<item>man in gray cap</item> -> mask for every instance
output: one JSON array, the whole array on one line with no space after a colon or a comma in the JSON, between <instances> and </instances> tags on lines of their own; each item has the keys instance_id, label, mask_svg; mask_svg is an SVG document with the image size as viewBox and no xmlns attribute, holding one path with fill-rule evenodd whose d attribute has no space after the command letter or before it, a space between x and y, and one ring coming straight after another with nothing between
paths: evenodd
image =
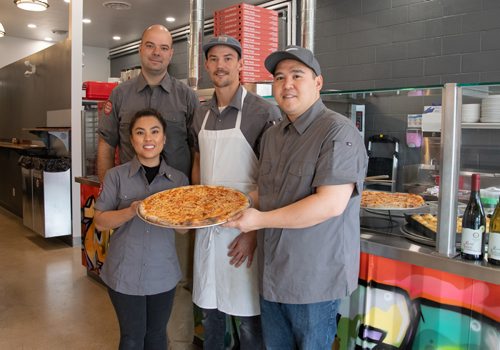
<instances>
[{"instance_id":1,"label":"man in gray cap","mask_svg":"<svg viewBox=\"0 0 500 350\"><path fill-rule=\"evenodd\" d=\"M368 160L363 140L355 126L348 118L326 108L319 96L323 83L320 66L311 51L297 46L289 46L285 50L272 53L265 61L266 69L274 75L273 94L279 106L286 116L280 123L266 132L261 143L261 156L259 160L258 195L260 210L251 208L244 211L225 226L238 228L243 232L258 230L258 248L261 315L265 349L331 349L336 333L336 318L340 299L352 293L357 288L360 247L359 206Z\"/></svg>"},{"instance_id":2,"label":"man in gray cap","mask_svg":"<svg viewBox=\"0 0 500 350\"><path fill-rule=\"evenodd\" d=\"M239 82L239 75L243 65L241 44L235 39L228 36L219 36L211 39L203 48L206 58L205 67L215 89L212 99L204 106L196 111L191 130L194 151L194 160L192 174L193 183L208 185L224 185L248 193L256 189L260 140L264 131L281 119L279 109L262 98L247 91ZM214 227L197 230L195 239L193 300L203 311L204 349L225 349L226 315L238 316L240 320L239 334L240 349L262 349L262 333L259 316L260 312L257 275L257 261L253 258L256 245L256 232L241 233L238 229Z\"/></svg>"}]
</instances>

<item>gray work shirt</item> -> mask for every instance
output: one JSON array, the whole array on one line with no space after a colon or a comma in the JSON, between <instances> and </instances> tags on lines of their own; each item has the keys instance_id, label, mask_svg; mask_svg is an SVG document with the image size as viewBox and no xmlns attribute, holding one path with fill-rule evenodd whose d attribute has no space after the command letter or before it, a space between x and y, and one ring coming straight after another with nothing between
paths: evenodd
<instances>
[{"instance_id":1,"label":"gray work shirt","mask_svg":"<svg viewBox=\"0 0 500 350\"><path fill-rule=\"evenodd\" d=\"M136 78L123 82L112 91L110 99L105 105L104 114L99 120L98 130L99 136L112 147L119 146L119 155L121 164L129 161L136 154L130 143L129 123L131 119L138 110L145 108L153 108L159 111L167 123L166 134L167 139L163 153L169 165L181 171L190 177L191 165L191 155L188 140L188 128L191 123L194 112L199 106L199 101L196 93L185 84L166 74L159 86L150 87L141 74Z\"/></svg>"},{"instance_id":2,"label":"gray work shirt","mask_svg":"<svg viewBox=\"0 0 500 350\"><path fill-rule=\"evenodd\" d=\"M368 159L362 138L352 122L342 115L327 109L320 99L293 123L287 117L279 124L269 129L262 138L259 176L258 181L260 210L267 211L289 205L314 193L318 186L355 183L355 189L343 214L329 219L319 224L304 229L264 229L259 231L258 238L259 270L261 278L260 283L260 292L264 299L274 302L297 304L315 303L344 297L356 289L358 280L360 245L360 225L359 220L360 200Z\"/></svg>"},{"instance_id":3,"label":"gray work shirt","mask_svg":"<svg viewBox=\"0 0 500 350\"><path fill-rule=\"evenodd\" d=\"M242 109L241 131L257 156L259 155L259 148L261 136L266 129L275 124L282 119L280 111L277 106L250 92L247 92ZM209 102L196 111L190 131L193 148L199 153L198 136L206 114L210 108L210 113L205 126L207 130L222 130L231 129L235 127L237 115L241 107L242 87L240 86L237 92L227 107L221 113L217 105L217 98L215 94Z\"/></svg>"},{"instance_id":4,"label":"gray work shirt","mask_svg":"<svg viewBox=\"0 0 500 350\"><path fill-rule=\"evenodd\" d=\"M181 273L175 246L175 235L173 230L151 225L136 216L116 229L111 236L108 253L100 275L105 284L117 292L130 295L152 295L168 291L175 287L181 277ZM169 166L162 159L158 174L149 185L144 170L135 156L131 161L108 170L105 176L102 190L95 204L95 209L101 211L117 210L129 207L133 201L141 200L154 193L188 184L188 179L183 173Z\"/></svg>"}]
</instances>

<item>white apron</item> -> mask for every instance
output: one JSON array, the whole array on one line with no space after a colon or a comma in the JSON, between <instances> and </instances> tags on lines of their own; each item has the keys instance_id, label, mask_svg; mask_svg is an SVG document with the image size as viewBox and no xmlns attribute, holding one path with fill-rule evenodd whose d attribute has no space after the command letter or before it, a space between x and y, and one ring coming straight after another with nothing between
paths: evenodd
<instances>
[{"instance_id":1,"label":"white apron","mask_svg":"<svg viewBox=\"0 0 500 350\"><path fill-rule=\"evenodd\" d=\"M257 274L257 253L254 258L251 268L246 268L246 262L237 268L229 264L230 258L227 254L229 245L240 233L237 229L217 227L198 229L195 237L193 302L203 309L217 309L228 314L239 316L252 316L260 314ZM256 183L258 168L258 161L251 147L241 131L241 109L238 113L235 128L224 130L206 130L205 127L210 111L207 111L198 136L200 151L200 174L201 184L208 185L222 185L238 189L246 193L256 189ZM242 98L242 108L246 92L243 87Z\"/></svg>"}]
</instances>

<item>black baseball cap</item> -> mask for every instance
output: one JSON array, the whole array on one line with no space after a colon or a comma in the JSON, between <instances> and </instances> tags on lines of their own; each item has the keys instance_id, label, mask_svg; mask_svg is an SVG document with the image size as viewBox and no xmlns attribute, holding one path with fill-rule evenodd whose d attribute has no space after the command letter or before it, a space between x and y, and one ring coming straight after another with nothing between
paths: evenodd
<instances>
[{"instance_id":1,"label":"black baseball cap","mask_svg":"<svg viewBox=\"0 0 500 350\"><path fill-rule=\"evenodd\" d=\"M203 50L205 54L206 59L207 58L208 52L212 47L219 45L223 45L228 46L236 50L240 58L241 58L242 54L242 50L240 42L236 39L230 36L224 35L223 35L216 37L212 37L209 42L204 45L203 46Z\"/></svg>"},{"instance_id":2,"label":"black baseball cap","mask_svg":"<svg viewBox=\"0 0 500 350\"><path fill-rule=\"evenodd\" d=\"M283 51L278 51L274 52L268 56L265 60L265 66L268 71L273 75L277 65L283 60L288 59L296 60L302 63L314 71L317 76L321 75L321 70L320 66L318 62L311 51L305 48L299 46L291 45L286 47Z\"/></svg>"}]
</instances>

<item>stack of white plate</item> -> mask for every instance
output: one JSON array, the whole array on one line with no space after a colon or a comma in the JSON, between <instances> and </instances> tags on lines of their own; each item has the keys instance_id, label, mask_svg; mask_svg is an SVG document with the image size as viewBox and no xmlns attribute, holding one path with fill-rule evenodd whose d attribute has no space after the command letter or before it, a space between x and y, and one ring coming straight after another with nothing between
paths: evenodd
<instances>
[{"instance_id":1,"label":"stack of white plate","mask_svg":"<svg viewBox=\"0 0 500 350\"><path fill-rule=\"evenodd\" d=\"M481 111L481 116L480 121L484 123L500 123L500 95L492 95L482 100Z\"/></svg>"},{"instance_id":2,"label":"stack of white plate","mask_svg":"<svg viewBox=\"0 0 500 350\"><path fill-rule=\"evenodd\" d=\"M475 123L479 122L480 118L480 104L463 104L462 107L462 122L465 123Z\"/></svg>"}]
</instances>

